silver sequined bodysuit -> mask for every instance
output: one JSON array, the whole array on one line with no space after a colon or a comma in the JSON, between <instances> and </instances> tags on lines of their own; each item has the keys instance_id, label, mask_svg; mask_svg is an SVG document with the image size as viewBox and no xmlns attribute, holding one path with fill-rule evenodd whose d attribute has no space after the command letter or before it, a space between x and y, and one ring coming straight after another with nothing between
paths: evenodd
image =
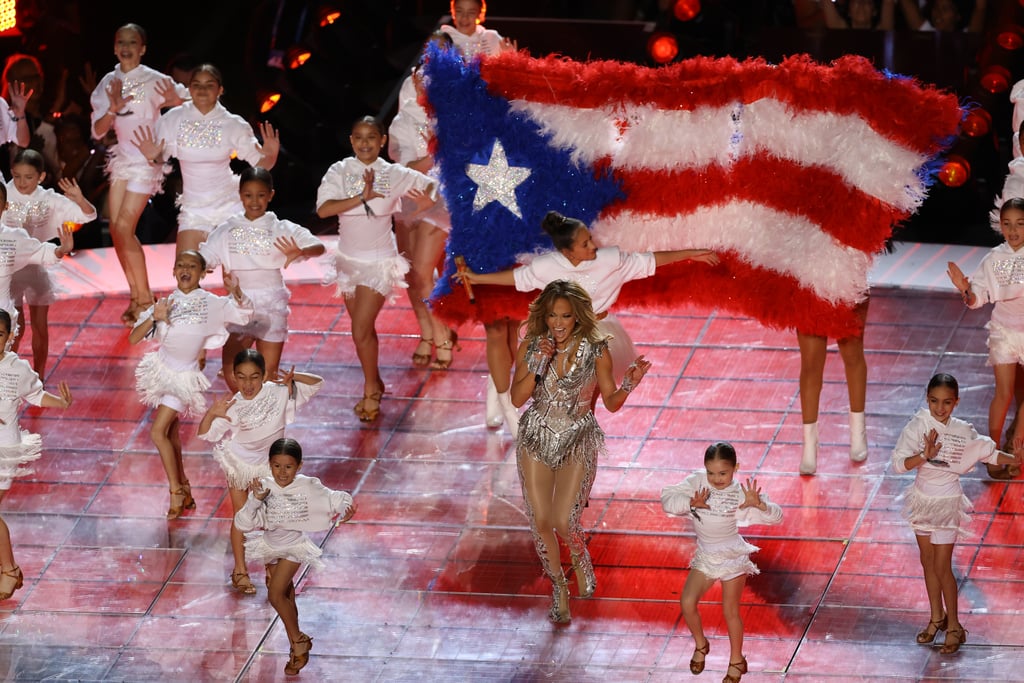
<instances>
[{"instance_id":1,"label":"silver sequined bodysuit","mask_svg":"<svg viewBox=\"0 0 1024 683\"><path fill-rule=\"evenodd\" d=\"M607 341L592 342L584 338L577 347L568 372L562 378L555 372L554 363L534 390L531 404L521 418L518 439L518 450L554 470L569 464L581 463L591 470L604 447L604 434L598 425L591 408L593 395L597 388L596 359L607 351ZM527 349L528 356L536 352L540 340L535 338Z\"/></svg>"}]
</instances>

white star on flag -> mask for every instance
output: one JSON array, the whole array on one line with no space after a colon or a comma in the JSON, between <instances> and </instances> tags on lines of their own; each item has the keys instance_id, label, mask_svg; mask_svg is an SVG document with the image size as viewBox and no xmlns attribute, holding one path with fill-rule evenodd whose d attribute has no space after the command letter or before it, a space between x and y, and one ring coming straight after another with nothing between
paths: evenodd
<instances>
[{"instance_id":1,"label":"white star on flag","mask_svg":"<svg viewBox=\"0 0 1024 683\"><path fill-rule=\"evenodd\" d=\"M488 164L467 164L466 175L478 185L473 204L474 212L479 211L492 201L498 201L521 220L522 215L515 196L515 189L531 175L530 168L509 166L504 148L499 140L495 139Z\"/></svg>"}]
</instances>

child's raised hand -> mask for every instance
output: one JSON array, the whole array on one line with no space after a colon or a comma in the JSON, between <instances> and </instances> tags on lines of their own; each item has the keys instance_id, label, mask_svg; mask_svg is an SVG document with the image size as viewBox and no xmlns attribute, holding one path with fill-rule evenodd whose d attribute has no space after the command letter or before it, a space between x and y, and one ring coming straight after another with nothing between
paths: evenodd
<instances>
[{"instance_id":1,"label":"child's raised hand","mask_svg":"<svg viewBox=\"0 0 1024 683\"><path fill-rule=\"evenodd\" d=\"M71 177L60 178L58 182L58 187L65 196L77 203L84 200L84 195L75 178Z\"/></svg>"},{"instance_id":2,"label":"child's raised hand","mask_svg":"<svg viewBox=\"0 0 1024 683\"><path fill-rule=\"evenodd\" d=\"M79 83L85 93L91 93L97 88L97 80L95 71L90 62L86 62L83 68L83 72L78 78Z\"/></svg>"},{"instance_id":3,"label":"child's raised hand","mask_svg":"<svg viewBox=\"0 0 1024 683\"><path fill-rule=\"evenodd\" d=\"M365 172L363 177L364 183L364 188L362 194L362 199L367 200L383 197L383 195L375 191L374 185L375 179L375 174L374 169L368 168Z\"/></svg>"},{"instance_id":4,"label":"child's raised hand","mask_svg":"<svg viewBox=\"0 0 1024 683\"><path fill-rule=\"evenodd\" d=\"M73 252L74 248L74 228L70 225L66 223L61 226L59 233L60 244L55 253L59 257L63 257Z\"/></svg>"},{"instance_id":5,"label":"child's raised hand","mask_svg":"<svg viewBox=\"0 0 1024 683\"><path fill-rule=\"evenodd\" d=\"M229 420L228 411L234 404L235 400L231 394L225 394L214 401L209 410L211 415Z\"/></svg>"},{"instance_id":6,"label":"child's raised hand","mask_svg":"<svg viewBox=\"0 0 1024 683\"><path fill-rule=\"evenodd\" d=\"M969 282L965 275L955 262L951 261L947 263L947 273L951 281L958 290L961 292L969 288Z\"/></svg>"},{"instance_id":7,"label":"child's raised hand","mask_svg":"<svg viewBox=\"0 0 1024 683\"><path fill-rule=\"evenodd\" d=\"M269 122L261 122L259 125L259 132L263 142L259 147L262 155L270 159L276 160L280 150L280 133Z\"/></svg>"},{"instance_id":8,"label":"child's raised hand","mask_svg":"<svg viewBox=\"0 0 1024 683\"><path fill-rule=\"evenodd\" d=\"M500 46L500 52L513 51L517 51L518 49L517 41L513 39L506 37L502 39Z\"/></svg>"},{"instance_id":9,"label":"child's raised hand","mask_svg":"<svg viewBox=\"0 0 1024 683\"><path fill-rule=\"evenodd\" d=\"M63 408L66 409L72 405L73 401L72 393L68 384L66 381L61 381L58 385L59 394L64 403Z\"/></svg>"},{"instance_id":10,"label":"child's raised hand","mask_svg":"<svg viewBox=\"0 0 1024 683\"><path fill-rule=\"evenodd\" d=\"M254 498L260 501L263 501L269 493L269 489L262 486L262 481L258 479L254 479L249 488Z\"/></svg>"},{"instance_id":11,"label":"child's raised hand","mask_svg":"<svg viewBox=\"0 0 1024 683\"><path fill-rule=\"evenodd\" d=\"M744 502L739 506L740 508L755 507L761 507L761 501L760 496L761 490L758 486L755 477L747 478L746 485L740 483L741 490L744 495Z\"/></svg>"},{"instance_id":12,"label":"child's raised hand","mask_svg":"<svg viewBox=\"0 0 1024 683\"><path fill-rule=\"evenodd\" d=\"M710 496L710 489L704 488L698 488L695 492L690 501L690 508L699 508L710 509L707 501Z\"/></svg>"},{"instance_id":13,"label":"child's raised hand","mask_svg":"<svg viewBox=\"0 0 1024 683\"><path fill-rule=\"evenodd\" d=\"M159 321L170 323L169 317L171 309L171 303L169 297L164 297L157 300L154 305L153 319Z\"/></svg>"},{"instance_id":14,"label":"child's raised hand","mask_svg":"<svg viewBox=\"0 0 1024 683\"><path fill-rule=\"evenodd\" d=\"M932 428L924 437L924 447L922 455L927 460L931 460L937 457L942 445L938 440L939 436L936 430Z\"/></svg>"},{"instance_id":15,"label":"child's raised hand","mask_svg":"<svg viewBox=\"0 0 1024 683\"><path fill-rule=\"evenodd\" d=\"M429 191L413 189L409 191L406 195L414 204L416 208L412 215L414 216L422 213L428 210L436 204L436 198L430 196Z\"/></svg>"},{"instance_id":16,"label":"child's raised hand","mask_svg":"<svg viewBox=\"0 0 1024 683\"><path fill-rule=\"evenodd\" d=\"M120 78L113 78L109 83L106 90L110 104L109 110L116 115L125 108L133 99L132 95L122 96L123 82Z\"/></svg>"},{"instance_id":17,"label":"child's raised hand","mask_svg":"<svg viewBox=\"0 0 1024 683\"><path fill-rule=\"evenodd\" d=\"M335 524L336 527L350 520L355 514L357 510L357 505L353 502L352 504L341 517L339 517Z\"/></svg>"},{"instance_id":18,"label":"child's raised hand","mask_svg":"<svg viewBox=\"0 0 1024 683\"><path fill-rule=\"evenodd\" d=\"M166 78L160 80L154 84L154 90L157 96L163 99L161 108L168 108L181 105L184 101L177 92L174 81L170 78Z\"/></svg>"},{"instance_id":19,"label":"child's raised hand","mask_svg":"<svg viewBox=\"0 0 1024 683\"><path fill-rule=\"evenodd\" d=\"M290 236L280 236L274 241L274 246L286 256L286 261L283 267L287 268L291 263L303 258L303 252L294 237Z\"/></svg>"},{"instance_id":20,"label":"child's raised hand","mask_svg":"<svg viewBox=\"0 0 1024 683\"><path fill-rule=\"evenodd\" d=\"M153 130L150 126L140 126L134 130L132 143L136 146L146 159L154 163L162 157L165 145L165 141L161 139L158 143Z\"/></svg>"},{"instance_id":21,"label":"child's raised hand","mask_svg":"<svg viewBox=\"0 0 1024 683\"><path fill-rule=\"evenodd\" d=\"M241 300L242 296L239 279L230 272L224 270L222 279L224 287L238 300Z\"/></svg>"}]
</instances>

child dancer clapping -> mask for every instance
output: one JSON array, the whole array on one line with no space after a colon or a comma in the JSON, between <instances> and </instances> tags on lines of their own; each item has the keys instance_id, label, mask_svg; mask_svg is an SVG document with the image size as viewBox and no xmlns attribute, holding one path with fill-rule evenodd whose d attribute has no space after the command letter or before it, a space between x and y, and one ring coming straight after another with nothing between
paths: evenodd
<instances>
[{"instance_id":1,"label":"child dancer clapping","mask_svg":"<svg viewBox=\"0 0 1024 683\"><path fill-rule=\"evenodd\" d=\"M274 442L269 449L269 464L272 476L254 483L250 497L234 519L235 525L244 532L262 528L265 533L246 542L246 549L251 557L258 558L266 564L269 600L281 619L290 642L290 658L284 670L289 675L297 674L307 663L312 645L311 637L300 631L293 579L303 562L321 570L323 564L319 558L322 552L308 537L305 532L326 530L340 514L339 524L349 520L357 510L349 493L329 489L317 479L299 474L302 463L302 449L297 441L285 438Z\"/></svg>"},{"instance_id":2,"label":"child dancer clapping","mask_svg":"<svg viewBox=\"0 0 1024 683\"><path fill-rule=\"evenodd\" d=\"M697 549L693 557L680 600L683 616L695 640L695 651L690 663L691 672L696 675L704 670L706 657L710 650L710 643L705 636L698 608L699 599L719 580L722 584L722 603L731 649L728 668L723 683L738 683L748 668L743 652L743 626L739 606L747 575L759 573L749 556L759 548L748 543L739 535L737 527L755 524L779 524L782 520L782 509L759 492L755 478L748 479L745 486L734 480L737 464L736 452L731 444L719 442L707 447L704 457L705 469L689 475L682 483L664 488L661 495L663 508L668 514L692 517L697 538Z\"/></svg>"},{"instance_id":3,"label":"child dancer clapping","mask_svg":"<svg viewBox=\"0 0 1024 683\"><path fill-rule=\"evenodd\" d=\"M966 631L959 622L957 582L952 570L952 554L957 535L963 535L972 505L963 493L959 476L969 471L979 462L990 464L1020 464L1020 458L999 452L993 439L979 435L972 425L951 416L959 400L958 383L953 376L941 373L933 376L927 386L927 408L918 411L903 430L892 455L893 469L900 474L917 469L914 483L906 495L903 514L913 529L919 548L931 613L929 624L915 637L919 644L931 644L940 630L947 631L941 654L954 654L966 640Z\"/></svg>"}]
</instances>

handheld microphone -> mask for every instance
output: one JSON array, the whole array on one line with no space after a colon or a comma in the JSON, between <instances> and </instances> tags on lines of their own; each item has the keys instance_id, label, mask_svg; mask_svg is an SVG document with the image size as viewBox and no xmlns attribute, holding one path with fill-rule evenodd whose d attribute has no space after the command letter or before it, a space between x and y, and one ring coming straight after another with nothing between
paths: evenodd
<instances>
[{"instance_id":1,"label":"handheld microphone","mask_svg":"<svg viewBox=\"0 0 1024 683\"><path fill-rule=\"evenodd\" d=\"M468 299L471 304L475 304L475 298L472 285L467 278L461 278L462 283ZM456 255L453 259L459 274L465 273L468 269L465 259L462 255Z\"/></svg>"},{"instance_id":2,"label":"handheld microphone","mask_svg":"<svg viewBox=\"0 0 1024 683\"><path fill-rule=\"evenodd\" d=\"M535 374L535 383L540 384L543 380L543 378L555 354L544 356L540 363Z\"/></svg>"}]
</instances>

